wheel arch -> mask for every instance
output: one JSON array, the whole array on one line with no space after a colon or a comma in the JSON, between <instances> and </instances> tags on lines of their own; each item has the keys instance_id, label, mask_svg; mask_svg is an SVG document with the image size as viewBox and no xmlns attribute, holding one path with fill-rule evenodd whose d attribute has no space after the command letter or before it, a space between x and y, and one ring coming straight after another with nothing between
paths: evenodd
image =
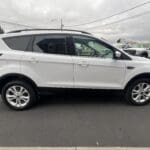
<instances>
[{"instance_id":1,"label":"wheel arch","mask_svg":"<svg viewBox=\"0 0 150 150\"><path fill-rule=\"evenodd\" d=\"M148 55L148 52L143 52L142 51L141 56L145 56L147 59Z\"/></svg>"},{"instance_id":2,"label":"wheel arch","mask_svg":"<svg viewBox=\"0 0 150 150\"><path fill-rule=\"evenodd\" d=\"M2 89L5 84L11 81L15 80L19 80L24 81L30 84L35 90L37 93L37 86L35 82L30 78L24 75L16 73L9 73L11 74L2 75L4 76L0 77L0 94L2 91Z\"/></svg>"},{"instance_id":3,"label":"wheel arch","mask_svg":"<svg viewBox=\"0 0 150 150\"><path fill-rule=\"evenodd\" d=\"M130 79L127 84L126 83L125 90L126 90L128 86L130 86L135 80L145 78L149 78L150 80L150 73L144 73L137 75Z\"/></svg>"}]
</instances>

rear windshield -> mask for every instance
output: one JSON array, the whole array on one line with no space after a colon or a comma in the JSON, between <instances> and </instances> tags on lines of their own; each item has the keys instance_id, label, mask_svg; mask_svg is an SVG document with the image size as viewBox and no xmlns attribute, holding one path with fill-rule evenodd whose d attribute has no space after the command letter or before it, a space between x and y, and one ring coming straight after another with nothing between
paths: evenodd
<instances>
[{"instance_id":1,"label":"rear windshield","mask_svg":"<svg viewBox=\"0 0 150 150\"><path fill-rule=\"evenodd\" d=\"M32 37L30 36L21 36L17 37L5 38L3 39L6 44L10 49L22 51L26 51L28 47L30 41Z\"/></svg>"}]
</instances>

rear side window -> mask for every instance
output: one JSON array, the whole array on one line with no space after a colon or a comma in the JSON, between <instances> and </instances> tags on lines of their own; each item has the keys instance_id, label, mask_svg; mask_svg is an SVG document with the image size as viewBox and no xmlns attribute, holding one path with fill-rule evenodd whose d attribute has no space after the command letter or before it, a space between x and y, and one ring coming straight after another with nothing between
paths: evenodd
<instances>
[{"instance_id":1,"label":"rear side window","mask_svg":"<svg viewBox=\"0 0 150 150\"><path fill-rule=\"evenodd\" d=\"M30 36L21 36L17 37L5 38L3 39L4 41L10 49L24 51L26 51L28 47L30 41L32 37Z\"/></svg>"},{"instance_id":2,"label":"rear side window","mask_svg":"<svg viewBox=\"0 0 150 150\"><path fill-rule=\"evenodd\" d=\"M54 54L58 54L65 55L66 53L66 36L62 35L38 35L40 36L36 36L34 42L33 47L33 51L36 52L41 53Z\"/></svg>"}]
</instances>

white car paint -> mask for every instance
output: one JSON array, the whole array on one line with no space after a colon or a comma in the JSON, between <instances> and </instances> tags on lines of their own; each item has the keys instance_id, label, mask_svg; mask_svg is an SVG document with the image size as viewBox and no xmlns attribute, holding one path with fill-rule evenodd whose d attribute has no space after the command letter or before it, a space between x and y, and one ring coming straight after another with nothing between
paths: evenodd
<instances>
[{"instance_id":1,"label":"white car paint","mask_svg":"<svg viewBox=\"0 0 150 150\"><path fill-rule=\"evenodd\" d=\"M55 33L64 34L74 34L74 32L60 31L55 32L47 31L33 31L31 32L26 32L6 34L0 36L0 51L3 55L0 58L0 77L8 74L15 73L21 74L28 77L33 80L38 87L75 88L99 89L124 89L128 82L133 78L138 75L145 73L150 73L150 60L144 58L136 57L131 56L124 52L125 51L118 50L125 54L133 60L121 60L111 59L93 58L79 57L73 56L45 54L39 53L27 52L12 50L3 42L2 38L7 37L19 36L23 35L42 34ZM130 66L134 68L133 70L128 70L127 67ZM80 33L80 35L85 35L87 34Z\"/></svg>"},{"instance_id":2,"label":"white car paint","mask_svg":"<svg viewBox=\"0 0 150 150\"><path fill-rule=\"evenodd\" d=\"M51 55L36 53L28 52L24 54L21 59L21 73L28 76L34 78L32 79L36 80L36 84L40 87L68 87L73 88L73 63L72 58L71 56L57 55Z\"/></svg>"},{"instance_id":3,"label":"white car paint","mask_svg":"<svg viewBox=\"0 0 150 150\"><path fill-rule=\"evenodd\" d=\"M74 69L75 87L78 88L95 88L100 89L98 88L107 89L116 89L121 88L122 85L125 78L126 69L126 65L123 61L119 61L112 59L107 59L93 58L77 57L73 57L74 65Z\"/></svg>"}]
</instances>

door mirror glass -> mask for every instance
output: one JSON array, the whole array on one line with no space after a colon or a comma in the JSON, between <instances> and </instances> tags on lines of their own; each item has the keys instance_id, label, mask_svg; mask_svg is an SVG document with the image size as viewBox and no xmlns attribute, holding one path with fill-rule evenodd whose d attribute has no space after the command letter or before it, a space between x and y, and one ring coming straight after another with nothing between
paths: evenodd
<instances>
[{"instance_id":1,"label":"door mirror glass","mask_svg":"<svg viewBox=\"0 0 150 150\"><path fill-rule=\"evenodd\" d=\"M115 52L115 57L116 59L120 59L122 54L120 53L122 52L116 51Z\"/></svg>"}]
</instances>

